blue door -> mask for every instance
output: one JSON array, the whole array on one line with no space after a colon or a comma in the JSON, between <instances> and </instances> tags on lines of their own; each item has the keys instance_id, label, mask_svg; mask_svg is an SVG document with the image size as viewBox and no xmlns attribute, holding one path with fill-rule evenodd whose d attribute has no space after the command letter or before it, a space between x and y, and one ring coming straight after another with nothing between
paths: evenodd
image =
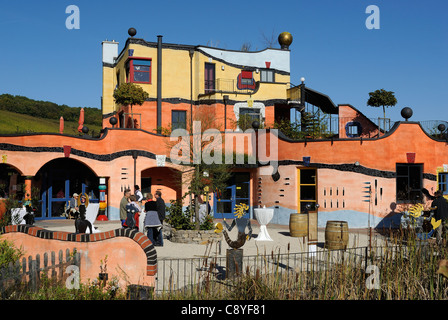
<instances>
[{"instance_id":1,"label":"blue door","mask_svg":"<svg viewBox=\"0 0 448 320\"><path fill-rule=\"evenodd\" d=\"M220 193L214 193L214 217L219 219L222 218L231 219L235 218L234 210L236 205L243 203L249 206L250 204L250 173L242 172L234 173L227 183L228 187ZM244 217L249 218L250 216L250 206Z\"/></svg>"},{"instance_id":2,"label":"blue door","mask_svg":"<svg viewBox=\"0 0 448 320\"><path fill-rule=\"evenodd\" d=\"M92 203L98 202L99 194L98 188L99 182L98 178L89 168L77 161L65 158L52 160L39 170L38 175L42 178L41 195L41 210L38 216L37 214L35 219L59 219L64 218L65 209L74 192L79 194L86 193L89 197L89 202Z\"/></svg>"}]
</instances>

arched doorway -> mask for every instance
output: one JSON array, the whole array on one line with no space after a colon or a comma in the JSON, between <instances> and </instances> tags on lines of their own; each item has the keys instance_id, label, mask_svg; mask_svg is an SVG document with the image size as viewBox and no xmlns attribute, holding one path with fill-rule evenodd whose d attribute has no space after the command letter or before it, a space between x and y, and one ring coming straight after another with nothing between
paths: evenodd
<instances>
[{"instance_id":1,"label":"arched doorway","mask_svg":"<svg viewBox=\"0 0 448 320\"><path fill-rule=\"evenodd\" d=\"M22 200L24 196L24 184L25 180L21 173L17 169L11 165L3 163L0 163L0 198L7 198L13 196L18 200Z\"/></svg>"},{"instance_id":2,"label":"arched doorway","mask_svg":"<svg viewBox=\"0 0 448 320\"><path fill-rule=\"evenodd\" d=\"M178 200L182 198L182 187L181 180L182 182L181 172L175 169L167 167L155 167L141 171L141 183L140 187L143 194L147 193L151 193L153 194L158 190L162 192L162 196L166 203L168 203L172 200Z\"/></svg>"},{"instance_id":3,"label":"arched doorway","mask_svg":"<svg viewBox=\"0 0 448 320\"><path fill-rule=\"evenodd\" d=\"M65 207L67 203L72 197L73 193L86 193L89 197L90 202L95 203L99 201L99 178L89 167L79 161L67 158L59 158L51 161L44 165L38 172L35 178L41 179L41 187L40 191L42 204L40 214L35 218L40 219L53 219L62 218L65 211Z\"/></svg>"}]
</instances>

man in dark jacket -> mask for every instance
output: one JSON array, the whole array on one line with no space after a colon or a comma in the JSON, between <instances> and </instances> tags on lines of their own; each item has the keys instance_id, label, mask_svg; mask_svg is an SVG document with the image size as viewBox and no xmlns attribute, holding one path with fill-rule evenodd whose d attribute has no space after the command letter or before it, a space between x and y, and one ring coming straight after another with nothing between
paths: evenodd
<instances>
[{"instance_id":1,"label":"man in dark jacket","mask_svg":"<svg viewBox=\"0 0 448 320\"><path fill-rule=\"evenodd\" d=\"M432 202L431 206L436 208L435 210L434 217L436 221L441 219L442 221L441 225L436 229L436 235L437 241L440 245L443 236L445 235L447 227L448 215L448 204L447 200L443 197L443 193L439 190L437 191L436 191L434 195L437 198Z\"/></svg>"},{"instance_id":2,"label":"man in dark jacket","mask_svg":"<svg viewBox=\"0 0 448 320\"><path fill-rule=\"evenodd\" d=\"M158 190L157 190L154 195L155 195L157 207L157 210L160 221L162 225L162 227L156 240L157 245L162 246L163 246L163 231L162 233L163 226L163 222L165 218L165 202L162 197L162 193Z\"/></svg>"}]
</instances>

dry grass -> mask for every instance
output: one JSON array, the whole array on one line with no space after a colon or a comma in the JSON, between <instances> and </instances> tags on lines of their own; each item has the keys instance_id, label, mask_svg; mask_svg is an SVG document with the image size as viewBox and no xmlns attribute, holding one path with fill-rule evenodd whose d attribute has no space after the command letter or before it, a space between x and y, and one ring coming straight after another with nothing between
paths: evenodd
<instances>
[{"instance_id":1,"label":"dry grass","mask_svg":"<svg viewBox=\"0 0 448 320\"><path fill-rule=\"evenodd\" d=\"M322 260L306 268L300 267L293 268L280 263L271 263L277 259L274 251L270 255L260 254L259 259L267 262L256 267L246 267L244 273L234 279L218 280L213 276L215 263L212 257L208 262L208 272L202 274L201 281L182 290L161 293L156 295L156 299L244 300L353 300L443 300L448 298L448 280L437 272L439 263L442 259L446 259L448 254L446 243L440 245L430 242L422 242L407 234L405 239L401 233L391 236L385 246L372 248L367 258L360 259L358 254L343 254L343 251L337 252L325 252L316 258ZM371 287L373 277L376 281L377 287ZM314 258L308 258L308 264ZM375 267L365 268L370 265Z\"/></svg>"}]
</instances>

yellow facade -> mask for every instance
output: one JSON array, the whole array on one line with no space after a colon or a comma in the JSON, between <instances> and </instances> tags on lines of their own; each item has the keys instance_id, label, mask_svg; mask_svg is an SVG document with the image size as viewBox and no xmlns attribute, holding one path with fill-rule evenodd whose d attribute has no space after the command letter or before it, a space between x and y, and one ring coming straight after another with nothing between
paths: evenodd
<instances>
[{"instance_id":1,"label":"yellow facade","mask_svg":"<svg viewBox=\"0 0 448 320\"><path fill-rule=\"evenodd\" d=\"M260 52L241 52L197 46L185 46L162 43L162 103L170 102L171 106L164 106L165 112L173 107L172 103L182 101L186 104L201 105L203 101L215 101L222 104L223 96L227 95L232 103L252 101L259 101L286 100L290 82L289 65L289 50L268 49ZM127 81L126 64L129 59L129 49L133 50L133 59L142 58L151 59L150 84L138 83L149 95L149 102L154 104L157 98L158 56L157 43L130 38L113 64L103 64L103 114L105 118L119 112L122 107L114 103L113 92L118 85ZM244 70L252 71L253 79L256 83L256 90L238 90L237 85L238 77ZM215 89L206 91L205 86L205 66L208 62L215 65ZM274 82L261 82L261 74L262 70L274 71ZM275 65L286 65L285 70L279 70L275 68L268 68L268 63ZM145 110L149 112L154 112L155 108L148 105ZM150 131L154 129L154 125L150 128L141 127ZM235 115L230 114L230 118L235 118ZM246 66L247 61L253 65ZM139 112L144 112L141 107ZM267 120L272 123L272 119ZM256 61L257 65L252 62Z\"/></svg>"}]
</instances>

